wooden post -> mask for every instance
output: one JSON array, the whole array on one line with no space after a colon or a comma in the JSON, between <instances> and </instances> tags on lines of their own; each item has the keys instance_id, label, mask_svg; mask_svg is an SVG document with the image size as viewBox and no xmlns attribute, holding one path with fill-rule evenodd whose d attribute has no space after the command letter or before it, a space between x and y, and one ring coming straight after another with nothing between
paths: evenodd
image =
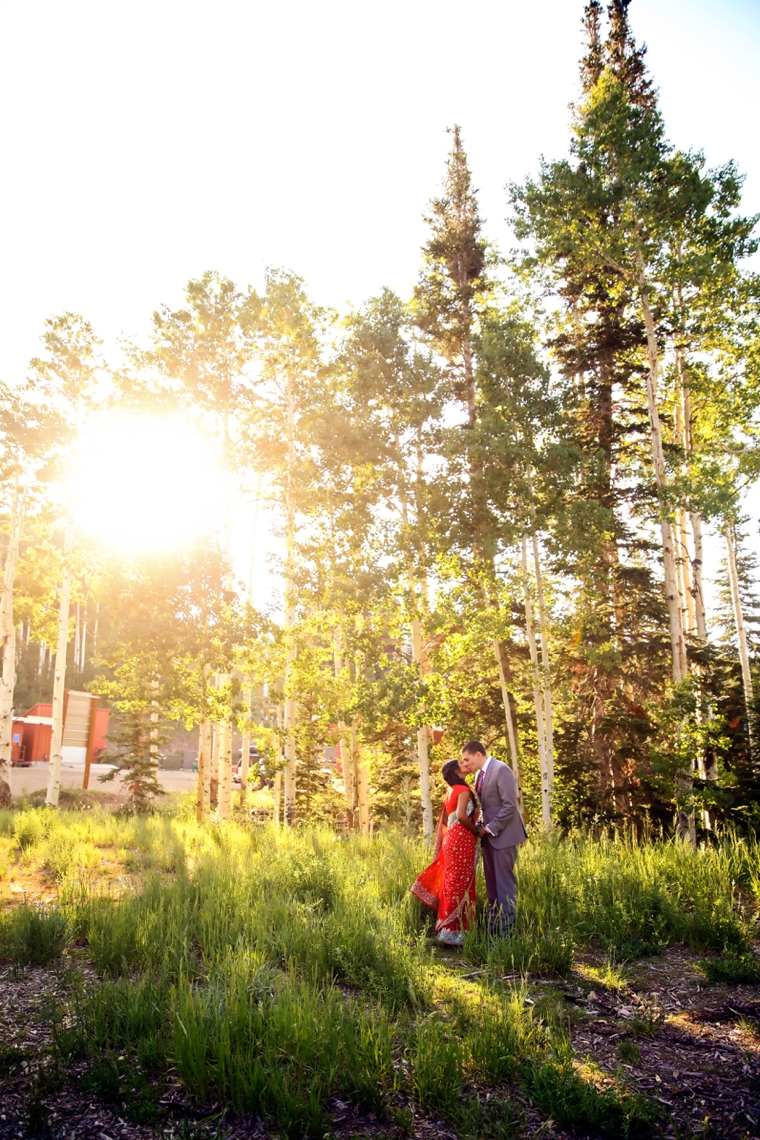
<instances>
[{"instance_id":1,"label":"wooden post","mask_svg":"<svg viewBox=\"0 0 760 1140\"><path fill-rule=\"evenodd\" d=\"M89 723L83 783L83 789L88 789L90 770L92 760L94 745L96 725L96 719L99 702L99 696L93 695L90 699L90 719ZM65 711L64 713L64 725L65 723Z\"/></svg>"}]
</instances>

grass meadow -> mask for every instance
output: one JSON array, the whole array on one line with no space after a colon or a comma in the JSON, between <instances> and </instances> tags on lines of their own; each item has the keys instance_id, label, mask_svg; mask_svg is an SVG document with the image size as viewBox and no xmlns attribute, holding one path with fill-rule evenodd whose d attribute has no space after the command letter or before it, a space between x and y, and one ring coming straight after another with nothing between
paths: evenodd
<instances>
[{"instance_id":1,"label":"grass meadow","mask_svg":"<svg viewBox=\"0 0 760 1140\"><path fill-rule=\"evenodd\" d=\"M199 1120L210 1105L243 1119L258 1118L269 1134L294 1139L348 1134L335 1123L340 1109L359 1135L368 1120L375 1135L414 1136L417 1119L437 1121L461 1138L522 1136L526 1103L559 1127L585 1135L644 1137L653 1135L663 1108L655 1101L631 1092L621 1079L573 1057L569 1014L550 984L530 998L529 979L562 980L582 955L593 952L592 982L611 991L624 985L626 964L677 944L703 955L705 979L757 982L757 960L751 949L760 890L760 861L755 843L733 837L694 853L679 843L598 840L579 836L526 843L519 862L520 904L514 939L494 946L476 927L456 954L430 942L431 916L407 890L430 856L421 843L390 831L370 839L340 837L327 830L284 830L235 822L198 825L184 811L131 818L95 811L53 813L32 808L0 815L0 878L6 904L0 916L0 957L18 971L44 965L62 975L64 995L50 1012L53 1036L31 1098L72 1081L137 1123L160 1124L166 1088L178 1088Z\"/></svg>"}]
</instances>

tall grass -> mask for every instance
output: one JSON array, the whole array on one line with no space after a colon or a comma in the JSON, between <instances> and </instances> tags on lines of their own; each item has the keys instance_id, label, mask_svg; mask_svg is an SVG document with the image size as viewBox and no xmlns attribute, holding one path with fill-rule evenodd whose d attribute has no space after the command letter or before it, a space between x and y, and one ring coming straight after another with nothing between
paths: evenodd
<instances>
[{"instance_id":1,"label":"tall grass","mask_svg":"<svg viewBox=\"0 0 760 1140\"><path fill-rule=\"evenodd\" d=\"M329 1129L329 1103L336 1095L360 1110L399 1120L419 1110L449 1122L459 1135L506 1137L517 1128L506 1090L518 1084L545 1113L566 1127L619 1136L646 1135L652 1121L649 1107L615 1087L600 1091L573 1066L564 1021L527 1005L520 980L505 985L504 975L567 975L576 946L599 945L611 963L676 942L741 956L754 929L749 900L758 890L757 848L737 838L695 853L680 845L551 838L523 846L519 862L519 910L513 939L494 945L479 928L468 934L463 957L486 966L475 982L457 978L426 936L430 919L407 889L430 855L421 844L390 832L369 840L340 838L327 831L283 831L162 816L124 820L93 811L68 817L27 810L14 823L17 858L58 882L63 933L56 954L73 934L103 976L100 985L72 996L56 1035L61 1062L76 1054L86 1058L94 1089L117 1096L131 1064L150 1078L133 1110L148 1120L151 1090L172 1068L198 1105L213 1102L267 1119L284 1136L323 1136ZM103 857L133 880L128 891L104 890L86 875ZM30 912L1 922L23 925L52 917ZM27 932L16 945L33 942Z\"/></svg>"}]
</instances>

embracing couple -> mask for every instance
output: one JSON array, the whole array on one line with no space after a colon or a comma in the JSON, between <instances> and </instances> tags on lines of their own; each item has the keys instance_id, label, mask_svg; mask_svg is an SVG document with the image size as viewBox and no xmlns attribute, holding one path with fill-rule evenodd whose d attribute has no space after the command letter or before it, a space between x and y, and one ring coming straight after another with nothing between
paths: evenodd
<instances>
[{"instance_id":1,"label":"embracing couple","mask_svg":"<svg viewBox=\"0 0 760 1140\"><path fill-rule=\"evenodd\" d=\"M474 921L476 893L477 842L481 840L488 905L488 929L493 936L504 937L511 933L516 911L516 884L514 869L519 845L526 837L526 830L517 805L516 782L510 766L487 754L482 744L474 740L465 744L459 760L451 760L442 766L442 774L449 788L438 823L433 863L419 876L411 888L412 893L437 912L436 938L447 945L462 945L465 933ZM471 773L476 773L474 794L466 780Z\"/></svg>"}]
</instances>

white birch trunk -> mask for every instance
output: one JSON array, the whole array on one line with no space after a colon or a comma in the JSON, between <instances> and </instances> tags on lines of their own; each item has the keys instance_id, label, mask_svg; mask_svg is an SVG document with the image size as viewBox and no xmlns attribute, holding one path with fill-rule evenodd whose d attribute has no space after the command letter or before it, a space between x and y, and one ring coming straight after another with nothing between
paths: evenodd
<instances>
[{"instance_id":1,"label":"white birch trunk","mask_svg":"<svg viewBox=\"0 0 760 1140\"><path fill-rule=\"evenodd\" d=\"M706 641L708 636L702 577L703 557L702 519L700 514L696 512L691 512L690 517L694 546L693 578L695 595L695 609L697 634L701 640Z\"/></svg>"},{"instance_id":2,"label":"white birch trunk","mask_svg":"<svg viewBox=\"0 0 760 1140\"><path fill-rule=\"evenodd\" d=\"M752 751L754 734L753 713L754 695L747 638L741 602L735 541L733 529L730 523L724 527L724 536L726 541L730 584L744 691L750 748Z\"/></svg>"},{"instance_id":3,"label":"white birch trunk","mask_svg":"<svg viewBox=\"0 0 760 1140\"><path fill-rule=\"evenodd\" d=\"M360 830L363 835L369 835L370 831L369 796L369 790L368 773L366 765L361 759L361 754L359 754L359 761L357 766L358 784L358 803Z\"/></svg>"},{"instance_id":4,"label":"white birch trunk","mask_svg":"<svg viewBox=\"0 0 760 1140\"><path fill-rule=\"evenodd\" d=\"M85 603L81 633L81 648L80 657L81 669L84 670L86 663L87 630L87 603Z\"/></svg>"},{"instance_id":5,"label":"white birch trunk","mask_svg":"<svg viewBox=\"0 0 760 1140\"><path fill-rule=\"evenodd\" d=\"M432 803L427 726L418 726L417 731L417 751L420 782L423 834L426 841L432 841L434 832L434 815ZM424 586L419 588L410 553L407 548L406 555L406 572L412 610L411 628L412 654L421 680L424 673L424 659L421 622L416 611L420 596L425 594ZM402 522L407 544L409 531L409 518L406 483L404 473L402 451L397 433L394 438L399 479L399 498Z\"/></svg>"},{"instance_id":6,"label":"white birch trunk","mask_svg":"<svg viewBox=\"0 0 760 1140\"><path fill-rule=\"evenodd\" d=\"M273 797L273 821L276 827L280 827L281 817L282 779L282 771L277 771L274 778Z\"/></svg>"},{"instance_id":7,"label":"white birch trunk","mask_svg":"<svg viewBox=\"0 0 760 1140\"><path fill-rule=\"evenodd\" d=\"M417 731L417 748L420 777L423 835L427 841L431 841L434 833L434 825L431 790L427 726L418 726ZM414 659L422 677L422 642L420 622L418 617L414 616L412 620L412 646ZM414 597L411 604L416 604Z\"/></svg>"},{"instance_id":8,"label":"white birch trunk","mask_svg":"<svg viewBox=\"0 0 760 1140\"><path fill-rule=\"evenodd\" d=\"M542 819L544 827L547 831L551 829L551 787L547 757L546 733L544 719L544 706L542 698L536 641L528 572L527 549L527 541L524 535L522 541L522 570L527 637L533 677L534 702L536 716L541 787Z\"/></svg>"},{"instance_id":9,"label":"white birch trunk","mask_svg":"<svg viewBox=\"0 0 760 1140\"><path fill-rule=\"evenodd\" d=\"M493 646L498 669L508 737L512 770L515 776L518 806L520 813L524 813L522 778L520 766L516 735L506 678L501 656L501 651L498 639L493 639Z\"/></svg>"},{"instance_id":10,"label":"white birch trunk","mask_svg":"<svg viewBox=\"0 0 760 1140\"><path fill-rule=\"evenodd\" d=\"M534 530L532 537L532 542L538 606L538 619L541 647L542 675L542 690L544 703L547 759L550 787L550 792L553 792L554 780L553 713L552 708L550 663L548 648L548 631L537 537Z\"/></svg>"},{"instance_id":11,"label":"white birch trunk","mask_svg":"<svg viewBox=\"0 0 760 1140\"><path fill-rule=\"evenodd\" d=\"M158 690L158 679L154 677L152 685L154 695L151 704L151 716L150 714L151 727L149 737L150 741L149 748L151 766L155 775L157 776L159 765L158 742L158 732L159 708L158 701L155 696Z\"/></svg>"},{"instance_id":12,"label":"white birch trunk","mask_svg":"<svg viewBox=\"0 0 760 1140\"><path fill-rule=\"evenodd\" d=\"M246 689L243 694L245 710L245 720L241 743L241 762L240 771L241 791L244 795L247 790L247 786L249 770L251 737L250 732L251 710L251 704L252 694L250 689Z\"/></svg>"},{"instance_id":13,"label":"white birch trunk","mask_svg":"<svg viewBox=\"0 0 760 1140\"><path fill-rule=\"evenodd\" d=\"M295 452L295 390L292 376L288 372L286 393L287 399L288 459L286 497L286 533L285 584L285 634L289 638L285 674L285 701L284 718L285 740L284 799L284 826L293 826L297 816L296 807L297 764L296 751L296 701L289 691L293 681L293 668L296 657L294 642L296 618L295 585L295 515L294 492Z\"/></svg>"},{"instance_id":14,"label":"white birch trunk","mask_svg":"<svg viewBox=\"0 0 760 1140\"><path fill-rule=\"evenodd\" d=\"M196 795L196 819L199 823L208 815L210 802L211 752L211 726L205 718L200 719L198 734L198 765Z\"/></svg>"},{"instance_id":15,"label":"white birch trunk","mask_svg":"<svg viewBox=\"0 0 760 1140\"><path fill-rule=\"evenodd\" d=\"M225 721L219 728L219 749L218 770L219 774L217 815L219 819L226 820L231 817L231 770L232 766L231 727L229 721Z\"/></svg>"},{"instance_id":16,"label":"white birch trunk","mask_svg":"<svg viewBox=\"0 0 760 1140\"><path fill-rule=\"evenodd\" d=\"M210 724L211 740L211 758L209 779L210 791L209 797L210 807L218 808L219 762L220 726L216 723Z\"/></svg>"},{"instance_id":17,"label":"white birch trunk","mask_svg":"<svg viewBox=\"0 0 760 1140\"><path fill-rule=\"evenodd\" d=\"M48 806L58 807L60 789L60 775L62 759L62 746L67 648L69 636L69 618L72 575L71 556L73 541L73 524L69 521L66 526L63 551L63 567L59 606L57 646L56 651L52 711L51 753L46 801Z\"/></svg>"},{"instance_id":18,"label":"white birch trunk","mask_svg":"<svg viewBox=\"0 0 760 1140\"><path fill-rule=\"evenodd\" d=\"M3 573L3 591L0 606L0 638L2 646L2 673L0 679L0 802L6 801L10 806L10 778L12 743L13 702L16 673L16 634L13 610L13 593L18 561L23 520L24 498L18 477L14 484L9 523L8 544Z\"/></svg>"},{"instance_id":19,"label":"white birch trunk","mask_svg":"<svg viewBox=\"0 0 760 1140\"><path fill-rule=\"evenodd\" d=\"M75 621L74 644L74 666L75 674L81 671L80 656L80 602L76 601Z\"/></svg>"},{"instance_id":20,"label":"white birch trunk","mask_svg":"<svg viewBox=\"0 0 760 1140\"><path fill-rule=\"evenodd\" d=\"M658 351L655 327L649 301L642 253L639 245L637 249L637 259L639 294L646 332L649 367L647 375L646 386L654 474L658 492L662 492L666 486L666 472L657 397L658 381ZM675 549L671 524L664 516L660 521L666 599L669 618L673 681L679 684L687 674L686 650L682 624ZM665 504L661 502L659 510L664 511Z\"/></svg>"},{"instance_id":21,"label":"white birch trunk","mask_svg":"<svg viewBox=\"0 0 760 1140\"><path fill-rule=\"evenodd\" d=\"M354 829L354 794L353 765L348 740L348 727L343 721L339 721L338 726L340 755L343 778L346 809L346 818L347 829L350 834ZM333 635L334 664L334 678L338 680L344 668L344 661L342 655L342 631L337 627Z\"/></svg>"}]
</instances>

